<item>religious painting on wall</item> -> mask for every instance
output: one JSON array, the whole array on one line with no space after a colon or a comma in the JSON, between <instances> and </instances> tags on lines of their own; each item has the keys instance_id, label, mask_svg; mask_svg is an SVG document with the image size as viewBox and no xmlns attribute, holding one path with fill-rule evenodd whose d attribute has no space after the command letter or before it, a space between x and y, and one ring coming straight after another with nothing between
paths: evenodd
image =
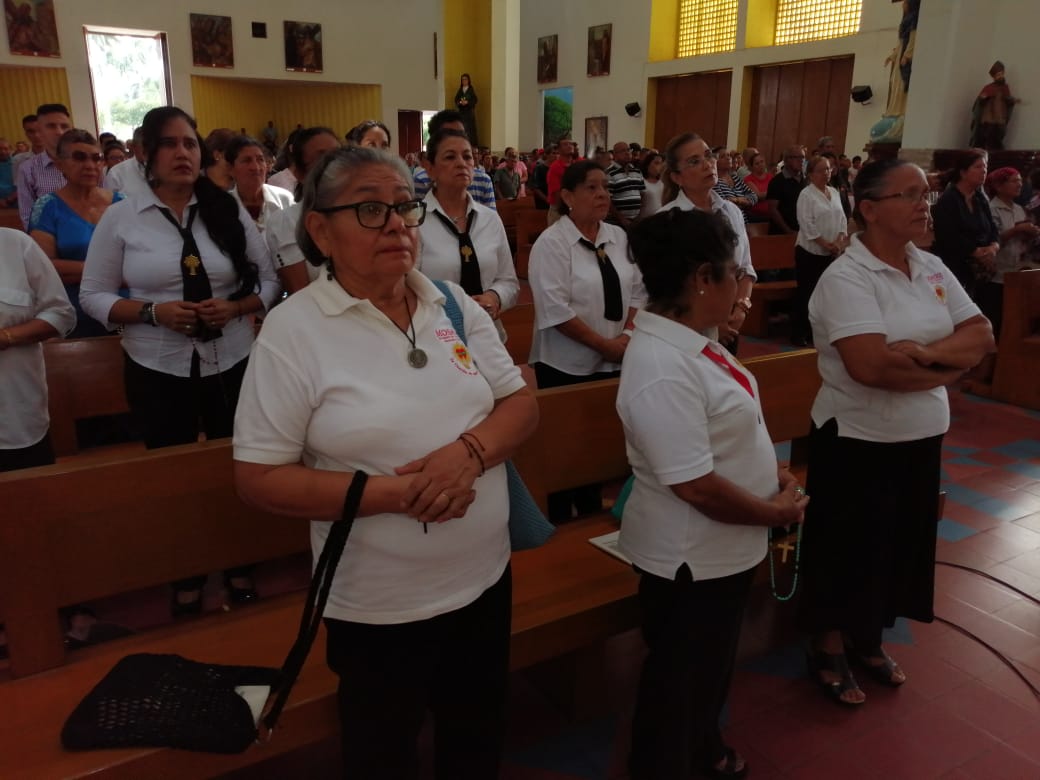
<instances>
[{"instance_id":1,"label":"religious painting on wall","mask_svg":"<svg viewBox=\"0 0 1040 780\"><path fill-rule=\"evenodd\" d=\"M321 24L315 23L284 21L285 56L286 70L290 71L319 73L323 72L322 33Z\"/></svg>"},{"instance_id":2,"label":"religious painting on wall","mask_svg":"<svg viewBox=\"0 0 1040 780\"><path fill-rule=\"evenodd\" d=\"M588 36L587 75L591 77L609 75L610 67L612 28L612 24L597 25L588 28Z\"/></svg>"},{"instance_id":3,"label":"religious painting on wall","mask_svg":"<svg viewBox=\"0 0 1040 780\"><path fill-rule=\"evenodd\" d=\"M558 35L552 35L538 38L537 75L538 83L551 83L557 81L558 65Z\"/></svg>"},{"instance_id":4,"label":"religious painting on wall","mask_svg":"<svg viewBox=\"0 0 1040 780\"><path fill-rule=\"evenodd\" d=\"M593 159L597 148L607 148L607 136L608 119L605 115L600 117L591 117L585 119L585 144L584 148L585 152L584 156L588 159Z\"/></svg>"},{"instance_id":5,"label":"religious painting on wall","mask_svg":"<svg viewBox=\"0 0 1040 780\"><path fill-rule=\"evenodd\" d=\"M234 54L231 17L191 13L190 18L190 27L193 64L198 67L234 68Z\"/></svg>"},{"instance_id":6,"label":"religious painting on wall","mask_svg":"<svg viewBox=\"0 0 1040 780\"><path fill-rule=\"evenodd\" d=\"M10 52L13 54L40 57L61 57L60 46L57 33L54 0L3 0Z\"/></svg>"}]
</instances>

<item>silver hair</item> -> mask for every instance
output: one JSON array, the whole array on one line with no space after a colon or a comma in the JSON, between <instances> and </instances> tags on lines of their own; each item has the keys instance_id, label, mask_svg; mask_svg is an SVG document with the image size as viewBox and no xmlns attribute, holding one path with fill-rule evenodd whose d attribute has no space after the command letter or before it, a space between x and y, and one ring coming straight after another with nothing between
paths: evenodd
<instances>
[{"instance_id":1,"label":"silver hair","mask_svg":"<svg viewBox=\"0 0 1040 780\"><path fill-rule=\"evenodd\" d=\"M364 170L374 166L387 167L399 174L408 187L410 195L414 196L414 183L412 177L404 163L399 157L386 151L368 147L348 146L330 151L310 170L303 183L300 216L296 230L297 243L307 260L316 267L324 264L328 259L312 239L306 228L306 215L312 211L332 206L341 193L350 186L355 177Z\"/></svg>"}]
</instances>

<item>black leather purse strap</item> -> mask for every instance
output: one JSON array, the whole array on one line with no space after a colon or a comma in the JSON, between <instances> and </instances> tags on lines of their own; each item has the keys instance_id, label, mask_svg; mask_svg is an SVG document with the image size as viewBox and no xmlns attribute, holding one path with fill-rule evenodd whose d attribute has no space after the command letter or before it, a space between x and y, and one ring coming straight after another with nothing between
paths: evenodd
<instances>
[{"instance_id":1,"label":"black leather purse strap","mask_svg":"<svg viewBox=\"0 0 1040 780\"><path fill-rule=\"evenodd\" d=\"M347 491L340 520L332 524L320 555L312 578L297 637L284 662L272 702L261 719L267 733L261 737L266 742L272 733L316 637L331 588L335 572L359 509L361 500L368 476L365 472L357 470Z\"/></svg>"}]
</instances>

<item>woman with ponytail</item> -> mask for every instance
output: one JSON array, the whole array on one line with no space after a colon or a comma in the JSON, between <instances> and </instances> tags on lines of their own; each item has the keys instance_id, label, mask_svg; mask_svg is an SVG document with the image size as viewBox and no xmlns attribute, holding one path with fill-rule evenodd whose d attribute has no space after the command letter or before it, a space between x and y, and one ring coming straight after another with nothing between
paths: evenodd
<instances>
[{"instance_id":1,"label":"woman with ponytail","mask_svg":"<svg viewBox=\"0 0 1040 780\"><path fill-rule=\"evenodd\" d=\"M278 283L266 248L251 218L233 196L199 173L206 154L192 118L178 107L160 107L148 112L143 121L146 177L151 189L110 207L99 222L87 253L79 297L86 313L113 329L121 325L125 361L124 378L129 405L148 449L194 442L203 431L208 439L231 436L239 390L254 336L250 315L265 310L278 297ZM203 577L176 583L172 611L176 615L200 611ZM246 601L256 597L249 576L227 572L228 585L233 600ZM124 281L130 292L129 300L117 295Z\"/></svg>"}]
</instances>

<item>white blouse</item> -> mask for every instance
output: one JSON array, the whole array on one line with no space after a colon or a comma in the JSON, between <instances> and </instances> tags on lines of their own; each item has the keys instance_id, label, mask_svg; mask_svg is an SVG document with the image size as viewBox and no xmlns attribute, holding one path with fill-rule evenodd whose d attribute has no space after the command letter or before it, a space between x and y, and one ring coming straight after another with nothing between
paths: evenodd
<instances>
[{"instance_id":1,"label":"white blouse","mask_svg":"<svg viewBox=\"0 0 1040 780\"><path fill-rule=\"evenodd\" d=\"M815 255L830 256L815 240L819 238L833 243L839 234L847 232L848 222L841 204L839 194L835 188L828 186L826 195L814 185L810 184L801 189L796 206L799 229L796 240L796 245Z\"/></svg>"},{"instance_id":2,"label":"white blouse","mask_svg":"<svg viewBox=\"0 0 1040 780\"><path fill-rule=\"evenodd\" d=\"M288 208L294 204L294 197L292 193L282 188L264 183L262 187L263 202L260 214L255 223L258 230L263 233L266 225L274 214ZM238 190L234 188L231 193L241 205L243 205Z\"/></svg>"},{"instance_id":3,"label":"white blouse","mask_svg":"<svg viewBox=\"0 0 1040 780\"><path fill-rule=\"evenodd\" d=\"M116 291L126 282L132 299L160 303L183 300L183 284L180 268L183 244L180 234L158 210L164 204L150 191L112 205L107 209L96 227L87 254L80 291L81 307L94 319L106 324L113 305L121 299ZM253 327L249 318L241 317L227 322L220 338L204 343L166 328L143 323L131 323L123 326L122 345L129 357L146 368L181 377L189 377L193 353L198 351L202 377L220 373L247 357L253 341ZM215 298L226 298L239 290L239 281L230 258L219 249L210 237L200 216L196 216L192 228ZM258 293L265 307L270 307L279 294L280 287L265 244L248 213L240 205L239 219L245 229L248 259L259 267L259 287ZM189 205L197 202L193 194ZM186 208L182 225L189 214Z\"/></svg>"},{"instance_id":4,"label":"white blouse","mask_svg":"<svg viewBox=\"0 0 1040 780\"><path fill-rule=\"evenodd\" d=\"M0 328L9 328L37 318L51 324L62 337L76 325L76 314L54 265L36 243L27 234L12 229L0 228ZM38 343L0 349L0 450L22 449L38 443L46 434L49 426L48 393L42 345Z\"/></svg>"},{"instance_id":5,"label":"white blouse","mask_svg":"<svg viewBox=\"0 0 1040 780\"><path fill-rule=\"evenodd\" d=\"M467 216L475 211L470 237L475 249L480 270L481 284L485 292L494 290L500 298L502 311L514 307L519 293L519 284L503 223L497 212L476 202L468 193ZM425 197L427 212L425 220L420 229L421 243L420 269L427 278L459 283L461 274L458 240L433 212L439 212L447 216L432 190Z\"/></svg>"}]
</instances>

